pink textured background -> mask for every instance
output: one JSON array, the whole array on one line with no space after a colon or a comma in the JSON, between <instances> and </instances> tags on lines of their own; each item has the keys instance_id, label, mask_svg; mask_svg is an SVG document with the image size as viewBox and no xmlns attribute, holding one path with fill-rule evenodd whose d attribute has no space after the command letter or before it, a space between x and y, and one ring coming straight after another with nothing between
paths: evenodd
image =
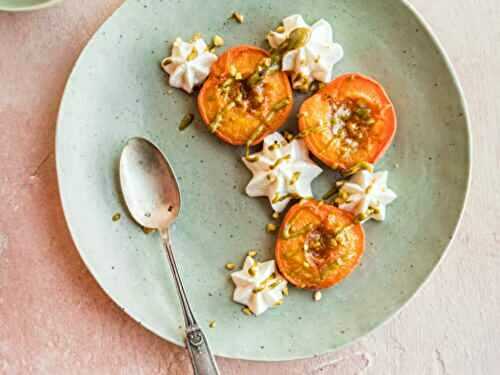
<instances>
[{"instance_id":1,"label":"pink textured background","mask_svg":"<svg viewBox=\"0 0 500 375\"><path fill-rule=\"evenodd\" d=\"M158 338L138 325L111 302L86 269L73 244L66 226L57 191L54 155L54 138L57 110L66 80L79 53L98 26L121 4L122 0L65 0L63 4L52 9L26 14L0 13L0 374L190 374L188 359L183 350ZM498 286L500 282L500 194L500 174L491 172L500 168L500 129L498 125L500 101L500 54L498 46L500 35L500 5L497 0L442 0L438 1L412 0L434 27L449 53L464 86L474 125L474 161L485 168L475 168L471 197L461 230L449 254L432 279L406 309L388 324L350 347L337 353L306 361L272 364L220 359L222 374L294 375L313 374L437 375L496 374L500 366L500 338Z\"/></svg>"}]
</instances>

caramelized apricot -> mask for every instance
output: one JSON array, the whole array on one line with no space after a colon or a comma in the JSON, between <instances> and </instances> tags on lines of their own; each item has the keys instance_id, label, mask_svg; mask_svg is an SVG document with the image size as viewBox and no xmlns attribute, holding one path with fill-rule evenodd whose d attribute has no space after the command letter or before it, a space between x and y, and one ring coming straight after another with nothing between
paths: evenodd
<instances>
[{"instance_id":1,"label":"caramelized apricot","mask_svg":"<svg viewBox=\"0 0 500 375\"><path fill-rule=\"evenodd\" d=\"M375 163L381 158L392 142L397 128L397 121L394 107L389 97L382 86L374 80L360 74L355 73L341 76L336 79L309 98L302 104L299 115L299 125L300 133L309 149L316 157L332 168L348 169L361 162Z\"/></svg>"},{"instance_id":2,"label":"caramelized apricot","mask_svg":"<svg viewBox=\"0 0 500 375\"><path fill-rule=\"evenodd\" d=\"M262 49L253 46L243 45L230 49L220 56L213 66L209 77L204 84L198 97L198 106L202 119L212 132L225 142L235 145L255 145L261 142L266 135L274 132L282 126L287 119L293 106L292 90L286 74L278 70L272 65L269 53Z\"/></svg>"},{"instance_id":3,"label":"caramelized apricot","mask_svg":"<svg viewBox=\"0 0 500 375\"><path fill-rule=\"evenodd\" d=\"M362 256L365 246L365 237L363 228L350 213L323 202L312 200L304 200L290 208L283 221L275 248L277 264L282 275L291 283L300 288L317 290L330 287L345 279L357 266Z\"/></svg>"}]
</instances>

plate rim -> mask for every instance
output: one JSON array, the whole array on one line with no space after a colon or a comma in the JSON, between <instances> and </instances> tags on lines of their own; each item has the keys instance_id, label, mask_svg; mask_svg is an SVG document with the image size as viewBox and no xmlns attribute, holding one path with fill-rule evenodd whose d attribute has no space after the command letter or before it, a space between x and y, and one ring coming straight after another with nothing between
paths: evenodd
<instances>
[{"instance_id":1,"label":"plate rim","mask_svg":"<svg viewBox=\"0 0 500 375\"><path fill-rule=\"evenodd\" d=\"M55 5L62 2L64 0L48 0L44 2L36 5L28 6L1 6L0 4L0 11L11 12L26 12L44 9Z\"/></svg>"},{"instance_id":2,"label":"plate rim","mask_svg":"<svg viewBox=\"0 0 500 375\"><path fill-rule=\"evenodd\" d=\"M452 245L455 241L458 231L463 221L465 209L469 200L471 186L473 163L471 120L469 109L464 92L457 73L444 47L428 22L409 0L397 0L412 13L420 25L431 39L444 62L459 96L461 109L463 113L466 127L466 183L459 214L450 238L439 258L412 295L398 308L362 335L349 342L340 345L334 348L326 348L319 352L300 355L286 355L275 358L265 358L243 355L232 355L228 353L214 353L217 357L267 363L274 362L284 362L308 359L343 350L353 345L363 338L389 323L397 315L406 308L411 301L415 299L434 274L449 253ZM114 15L126 5L127 1L124 1L95 31L79 54L66 81L60 101L56 123L54 150L55 154L58 192L66 224L76 249L81 259L101 290L134 321L158 337L177 346L184 347L184 341L164 337L158 333L156 329L143 322L138 320L125 309L106 289L99 281L94 271L78 247L74 229L73 229L66 209L67 205L62 186L60 158L58 156L59 145L62 141L60 135L62 111L64 104L64 100L72 77L80 63L85 51L91 46L95 36L106 25L111 21ZM62 1L63 0L50 0L43 8Z\"/></svg>"}]
</instances>

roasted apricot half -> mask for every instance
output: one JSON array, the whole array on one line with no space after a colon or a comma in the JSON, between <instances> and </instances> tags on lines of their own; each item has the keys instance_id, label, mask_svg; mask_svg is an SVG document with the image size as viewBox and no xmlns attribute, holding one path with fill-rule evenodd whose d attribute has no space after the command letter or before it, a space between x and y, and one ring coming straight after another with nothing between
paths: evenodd
<instances>
[{"instance_id":1,"label":"roasted apricot half","mask_svg":"<svg viewBox=\"0 0 500 375\"><path fill-rule=\"evenodd\" d=\"M339 77L309 98L302 104L299 114L299 124L300 134L304 139L309 150L319 159L332 168L346 170L361 162L375 163L381 158L392 142L397 128L397 121L395 109L389 97L383 87L373 79L356 73L351 73Z\"/></svg>"},{"instance_id":2,"label":"roasted apricot half","mask_svg":"<svg viewBox=\"0 0 500 375\"><path fill-rule=\"evenodd\" d=\"M230 49L220 56L212 67L210 76L204 84L198 97L198 106L202 119L212 132L225 142L235 145L255 145L261 142L265 136L279 129L287 119L293 106L292 90L287 75L276 68L277 64L272 64L271 57L267 51L253 46L242 45Z\"/></svg>"},{"instance_id":3,"label":"roasted apricot half","mask_svg":"<svg viewBox=\"0 0 500 375\"><path fill-rule=\"evenodd\" d=\"M281 226L275 249L278 267L283 276L291 283L300 288L316 290L331 287L344 279L353 271L360 261L365 247L365 235L362 227L350 213L323 202L312 200L304 200L290 208L285 217Z\"/></svg>"}]
</instances>

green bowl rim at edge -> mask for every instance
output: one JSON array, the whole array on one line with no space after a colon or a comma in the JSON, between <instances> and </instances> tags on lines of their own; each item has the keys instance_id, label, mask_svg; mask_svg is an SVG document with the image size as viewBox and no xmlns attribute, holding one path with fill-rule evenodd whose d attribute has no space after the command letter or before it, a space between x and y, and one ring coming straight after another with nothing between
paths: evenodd
<instances>
[{"instance_id":1,"label":"green bowl rim at edge","mask_svg":"<svg viewBox=\"0 0 500 375\"><path fill-rule=\"evenodd\" d=\"M293 356L285 358L271 359L257 359L243 356L237 357L226 354L221 354L213 353L218 357L245 360L255 362L282 362L312 358L344 349L352 345L362 338L366 336L387 323L406 307L411 300L413 300L420 291L429 280L448 253L451 245L454 241L463 218L465 209L469 196L471 184L472 162L472 137L470 123L470 115L463 90L458 78L458 76L446 52L441 43L427 22L415 7L406 0L398 0L414 14L420 24L428 34L436 46L446 65L453 79L453 83L457 90L460 97L460 103L462 107L466 124L467 146L467 159L468 163L467 174L467 183L460 213L451 237L439 259L432 269L415 291L402 305L384 319L378 324L364 334L347 343L338 346L334 348L326 349L318 353ZM59 134L61 115L64 102L64 95L74 72L79 63L84 52L90 44L94 37L101 28L110 21L114 14L125 5L127 1L123 2L106 20L95 32L90 39L88 43L82 50L68 77L61 99L57 119L55 137L55 153L58 188L65 219L76 248L82 260L96 281L99 286L104 292L114 303L125 311L122 307L106 289L100 284L90 266L79 251L73 236L74 231L68 219L65 208L65 201L62 190L62 183L60 177L60 163L57 157L57 150L60 139ZM153 328L137 320L131 315L127 314L138 324L162 339L178 346L184 347L184 342L167 339L158 334ZM53 2L58 2L63 0L53 0Z\"/></svg>"},{"instance_id":2,"label":"green bowl rim at edge","mask_svg":"<svg viewBox=\"0 0 500 375\"><path fill-rule=\"evenodd\" d=\"M15 7L17 6L1 6L0 4L0 11L11 12L26 12L38 10L47 8L55 5L63 1L64 0L48 0L45 2L37 5L27 6Z\"/></svg>"}]
</instances>

